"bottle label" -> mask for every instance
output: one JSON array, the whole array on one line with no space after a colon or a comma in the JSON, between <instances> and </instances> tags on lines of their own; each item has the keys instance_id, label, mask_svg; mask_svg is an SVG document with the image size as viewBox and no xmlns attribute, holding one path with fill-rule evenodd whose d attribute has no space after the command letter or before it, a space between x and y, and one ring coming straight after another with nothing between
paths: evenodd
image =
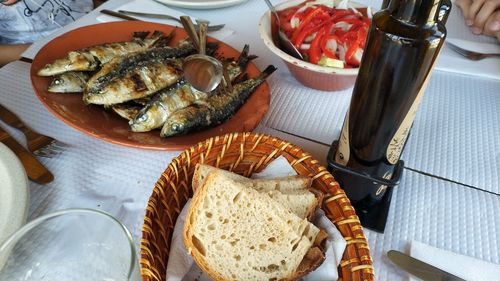
<instances>
[{"instance_id":1,"label":"bottle label","mask_svg":"<svg viewBox=\"0 0 500 281\"><path fill-rule=\"evenodd\" d=\"M404 145L406 141L419 106L424 93L428 83L429 77L431 76L429 72L418 94L413 103L402 122L400 126L391 140L387 148L386 155L387 159L390 164L395 165L399 159L401 155Z\"/></svg>"},{"instance_id":2,"label":"bottle label","mask_svg":"<svg viewBox=\"0 0 500 281\"><path fill-rule=\"evenodd\" d=\"M337 151L335 157L335 162L344 166L346 166L348 162L350 156L349 135L349 109L346 114L346 116L344 122L339 139Z\"/></svg>"}]
</instances>

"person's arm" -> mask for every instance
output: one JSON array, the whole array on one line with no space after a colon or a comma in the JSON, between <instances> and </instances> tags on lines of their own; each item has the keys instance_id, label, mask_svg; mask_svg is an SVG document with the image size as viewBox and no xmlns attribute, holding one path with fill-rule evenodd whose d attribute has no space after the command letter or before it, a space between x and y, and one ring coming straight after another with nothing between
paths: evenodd
<instances>
[{"instance_id":1,"label":"person's arm","mask_svg":"<svg viewBox=\"0 0 500 281\"><path fill-rule=\"evenodd\" d=\"M497 9L500 9L500 0L458 0L454 3L462 10L465 20L466 24L471 27L472 32L476 34L483 34L492 36L497 35L500 30L500 11Z\"/></svg>"},{"instance_id":2,"label":"person's arm","mask_svg":"<svg viewBox=\"0 0 500 281\"><path fill-rule=\"evenodd\" d=\"M2 66L8 63L19 59L21 55L30 45L30 44L7 45L1 45L0 43L0 66Z\"/></svg>"}]
</instances>

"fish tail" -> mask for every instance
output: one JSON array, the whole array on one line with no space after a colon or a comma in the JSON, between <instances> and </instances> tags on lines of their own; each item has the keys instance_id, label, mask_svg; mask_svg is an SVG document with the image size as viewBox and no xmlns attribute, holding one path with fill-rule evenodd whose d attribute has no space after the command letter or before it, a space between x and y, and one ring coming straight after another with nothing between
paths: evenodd
<instances>
[{"instance_id":1,"label":"fish tail","mask_svg":"<svg viewBox=\"0 0 500 281\"><path fill-rule=\"evenodd\" d=\"M175 36L176 33L174 28L166 37L162 32L158 31L154 31L156 32L160 32L161 33L156 41L156 42L153 43L152 47L156 47L167 46L170 42ZM156 37L155 36L155 33L153 33L152 38Z\"/></svg>"},{"instance_id":2,"label":"fish tail","mask_svg":"<svg viewBox=\"0 0 500 281\"><path fill-rule=\"evenodd\" d=\"M146 31L141 31L137 32L134 32L132 36L134 38L143 40L148 36L150 32Z\"/></svg>"},{"instance_id":3,"label":"fish tail","mask_svg":"<svg viewBox=\"0 0 500 281\"><path fill-rule=\"evenodd\" d=\"M253 55L249 55L249 46L250 45L246 44L243 49L238 59L238 64L242 72L245 71L245 70L247 66L250 61L257 58L257 56Z\"/></svg>"},{"instance_id":4,"label":"fish tail","mask_svg":"<svg viewBox=\"0 0 500 281\"><path fill-rule=\"evenodd\" d=\"M265 68L267 69L264 69L257 79L261 79L263 80L265 79L275 71L278 69L275 66L271 65L270 65Z\"/></svg>"}]
</instances>

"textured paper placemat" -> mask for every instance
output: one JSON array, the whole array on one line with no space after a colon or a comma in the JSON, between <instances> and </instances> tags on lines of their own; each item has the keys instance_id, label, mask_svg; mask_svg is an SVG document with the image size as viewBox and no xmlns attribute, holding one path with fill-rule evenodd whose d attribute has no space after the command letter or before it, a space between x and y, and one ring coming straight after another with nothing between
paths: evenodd
<instances>
[{"instance_id":1,"label":"textured paper placemat","mask_svg":"<svg viewBox=\"0 0 500 281\"><path fill-rule=\"evenodd\" d=\"M138 244L145 205L156 180L171 160L178 153L152 152L122 147L91 138L72 129L53 117L38 101L29 87L28 64L19 61L0 70L0 88L10 90L0 93L0 102L16 112L34 129L57 138L72 145L63 154L51 159L42 159L43 163L54 172L56 179L52 184L42 186L31 183L31 196L30 219L55 210L73 207L89 207L107 211L115 215L129 227ZM432 245L496 263L499 262L500 231L499 204L498 196L406 171L402 182L395 191L385 235L367 231L377 274L377 280L403 280L407 277L391 265L385 257L385 252L390 249L404 249L408 240L417 240ZM262 127L261 131L281 137L303 147L321 161L321 155L326 153L327 147Z\"/></svg>"},{"instance_id":2,"label":"textured paper placemat","mask_svg":"<svg viewBox=\"0 0 500 281\"><path fill-rule=\"evenodd\" d=\"M408 249L410 240L416 240L441 249L449 250L454 252L490 262L500 264L500 212L499 214L500 204L499 196L425 176L406 170L401 183L394 191L385 233L381 234L365 230L370 246L375 268L377 280L408 280L408 275L390 262L386 255L388 250L395 249L404 251Z\"/></svg>"},{"instance_id":3,"label":"textured paper placemat","mask_svg":"<svg viewBox=\"0 0 500 281\"><path fill-rule=\"evenodd\" d=\"M500 81L436 71L432 77L416 117L409 139L402 157L408 167L494 192L500 194L500 102ZM279 72L271 81L273 95L269 112L262 123L268 127L280 130L328 144L337 139L350 101L352 89L338 92L325 92L312 90L301 85L292 78Z\"/></svg>"}]
</instances>

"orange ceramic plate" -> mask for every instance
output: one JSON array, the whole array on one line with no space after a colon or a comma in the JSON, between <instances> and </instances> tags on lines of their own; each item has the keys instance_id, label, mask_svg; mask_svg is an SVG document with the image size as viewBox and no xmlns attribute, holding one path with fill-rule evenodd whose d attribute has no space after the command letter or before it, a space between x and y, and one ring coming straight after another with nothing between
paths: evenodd
<instances>
[{"instance_id":1,"label":"orange ceramic plate","mask_svg":"<svg viewBox=\"0 0 500 281\"><path fill-rule=\"evenodd\" d=\"M93 45L110 42L129 41L134 31L149 31L160 30L167 34L177 27L141 21L123 21L106 23L88 26L73 30L54 39L42 48L33 60L31 68L31 79L34 90L41 102L55 115L69 125L89 135L114 143L132 147L159 150L182 150L210 137L231 132L237 132L252 131L262 119L269 108L270 98L270 91L267 82L260 86L234 116L219 126L182 136L161 139L159 130L155 130L145 133L130 132L128 121L111 112L106 110L101 106L85 105L80 94L65 94L49 93L47 89L52 79L51 77L41 77L36 75L37 71L45 65L60 57L64 57L69 51L79 49ZM218 53L226 57L237 57L240 52L232 47L214 39L208 39L219 43ZM187 36L183 29L177 28L176 35L171 44L174 44ZM250 63L247 70L250 77L257 76L260 72L254 64Z\"/></svg>"}]
</instances>

